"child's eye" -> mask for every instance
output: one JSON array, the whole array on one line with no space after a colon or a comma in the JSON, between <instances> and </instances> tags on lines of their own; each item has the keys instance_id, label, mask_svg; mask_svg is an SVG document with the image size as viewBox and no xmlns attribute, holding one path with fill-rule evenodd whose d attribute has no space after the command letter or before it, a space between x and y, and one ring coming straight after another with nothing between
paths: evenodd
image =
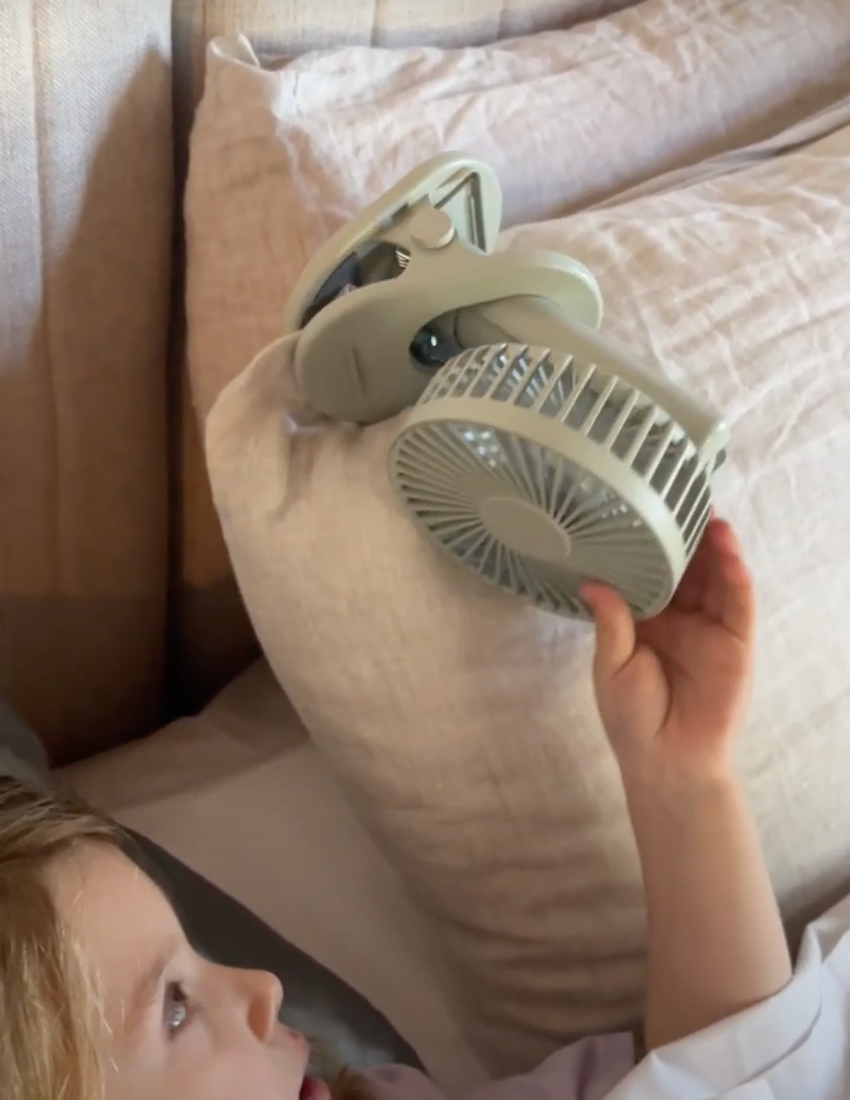
<instances>
[{"instance_id":1,"label":"child's eye","mask_svg":"<svg viewBox=\"0 0 850 1100\"><path fill-rule=\"evenodd\" d=\"M164 1025L169 1039L175 1038L186 1026L191 1020L193 1013L193 1006L184 989L180 983L169 983L166 988L164 1012Z\"/></svg>"}]
</instances>

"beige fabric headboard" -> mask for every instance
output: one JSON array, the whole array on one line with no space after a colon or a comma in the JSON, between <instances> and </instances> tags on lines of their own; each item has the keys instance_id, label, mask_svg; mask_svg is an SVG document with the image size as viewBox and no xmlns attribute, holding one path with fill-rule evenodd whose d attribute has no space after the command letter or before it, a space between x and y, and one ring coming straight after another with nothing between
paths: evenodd
<instances>
[{"instance_id":1,"label":"beige fabric headboard","mask_svg":"<svg viewBox=\"0 0 850 1100\"><path fill-rule=\"evenodd\" d=\"M160 718L165 654L169 495L166 438L166 342L170 309L170 248L173 182L171 129L170 0L111 0L107 5L16 0L0 4L0 348L0 692L41 736L58 761L86 754L149 730Z\"/></svg>"},{"instance_id":2,"label":"beige fabric headboard","mask_svg":"<svg viewBox=\"0 0 850 1100\"><path fill-rule=\"evenodd\" d=\"M633 0L309 0L174 0L174 44L179 172L185 171L185 145L194 108L202 92L205 48L210 39L223 34L244 33L260 52L289 57L313 49L352 44L399 45L423 42L444 47L479 44L542 30L564 27L633 5ZM176 643L185 704L195 708L253 656L253 635L234 584L211 500L194 416L187 397L182 413L180 544L181 584L177 586Z\"/></svg>"}]
</instances>

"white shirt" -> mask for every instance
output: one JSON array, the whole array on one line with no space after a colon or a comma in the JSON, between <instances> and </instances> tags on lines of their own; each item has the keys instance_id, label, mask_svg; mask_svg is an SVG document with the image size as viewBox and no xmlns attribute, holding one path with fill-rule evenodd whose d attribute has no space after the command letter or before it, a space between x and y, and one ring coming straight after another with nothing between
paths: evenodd
<instances>
[{"instance_id":1,"label":"white shirt","mask_svg":"<svg viewBox=\"0 0 850 1100\"><path fill-rule=\"evenodd\" d=\"M793 978L787 987L771 999L721 1023L654 1052L635 1067L631 1035L595 1036L561 1049L530 1073L491 1083L477 1090L469 1100L850 1100L850 901L849 897L807 928ZM420 1072L396 1065L367 1072L376 1100L445 1100L437 1086Z\"/></svg>"},{"instance_id":2,"label":"white shirt","mask_svg":"<svg viewBox=\"0 0 850 1100\"><path fill-rule=\"evenodd\" d=\"M607 1100L850 1100L850 898L846 899L807 928L792 981L779 994L739 1015L651 1054L609 1092Z\"/></svg>"}]
</instances>

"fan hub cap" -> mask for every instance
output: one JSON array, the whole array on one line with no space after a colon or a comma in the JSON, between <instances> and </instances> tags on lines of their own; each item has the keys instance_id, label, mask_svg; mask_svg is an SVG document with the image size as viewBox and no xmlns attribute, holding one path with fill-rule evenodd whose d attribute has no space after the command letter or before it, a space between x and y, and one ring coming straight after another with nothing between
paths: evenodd
<instances>
[{"instance_id":1,"label":"fan hub cap","mask_svg":"<svg viewBox=\"0 0 850 1100\"><path fill-rule=\"evenodd\" d=\"M478 507L481 520L493 537L521 556L551 563L563 562L569 557L571 550L570 538L553 517L546 514L533 504L524 500L507 496L492 496L482 501Z\"/></svg>"}]
</instances>

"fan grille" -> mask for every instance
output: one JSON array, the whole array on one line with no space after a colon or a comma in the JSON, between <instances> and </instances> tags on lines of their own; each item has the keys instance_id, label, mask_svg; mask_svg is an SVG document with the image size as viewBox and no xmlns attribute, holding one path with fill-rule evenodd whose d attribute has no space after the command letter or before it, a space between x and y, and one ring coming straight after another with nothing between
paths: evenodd
<instances>
[{"instance_id":1,"label":"fan grille","mask_svg":"<svg viewBox=\"0 0 850 1100\"><path fill-rule=\"evenodd\" d=\"M641 477L674 518L688 560L702 532L710 510L710 470L681 428L630 384L587 363L541 349L507 346L469 350L448 363L432 380L418 405L440 415L408 425L397 439L391 458L391 480L416 520L437 544L488 582L559 614L585 618L586 609L576 593L582 580L594 577L618 588L637 616L642 616L666 601L678 581L659 533L612 486L577 461L572 442L583 436L580 455L587 456L587 441L618 459ZM555 450L514 431L504 430L488 422L487 411L492 402L512 404L563 425L562 444ZM493 518L519 515L512 532ZM471 397L480 408L480 416L469 417ZM455 416L460 399L466 416Z\"/></svg>"}]
</instances>

